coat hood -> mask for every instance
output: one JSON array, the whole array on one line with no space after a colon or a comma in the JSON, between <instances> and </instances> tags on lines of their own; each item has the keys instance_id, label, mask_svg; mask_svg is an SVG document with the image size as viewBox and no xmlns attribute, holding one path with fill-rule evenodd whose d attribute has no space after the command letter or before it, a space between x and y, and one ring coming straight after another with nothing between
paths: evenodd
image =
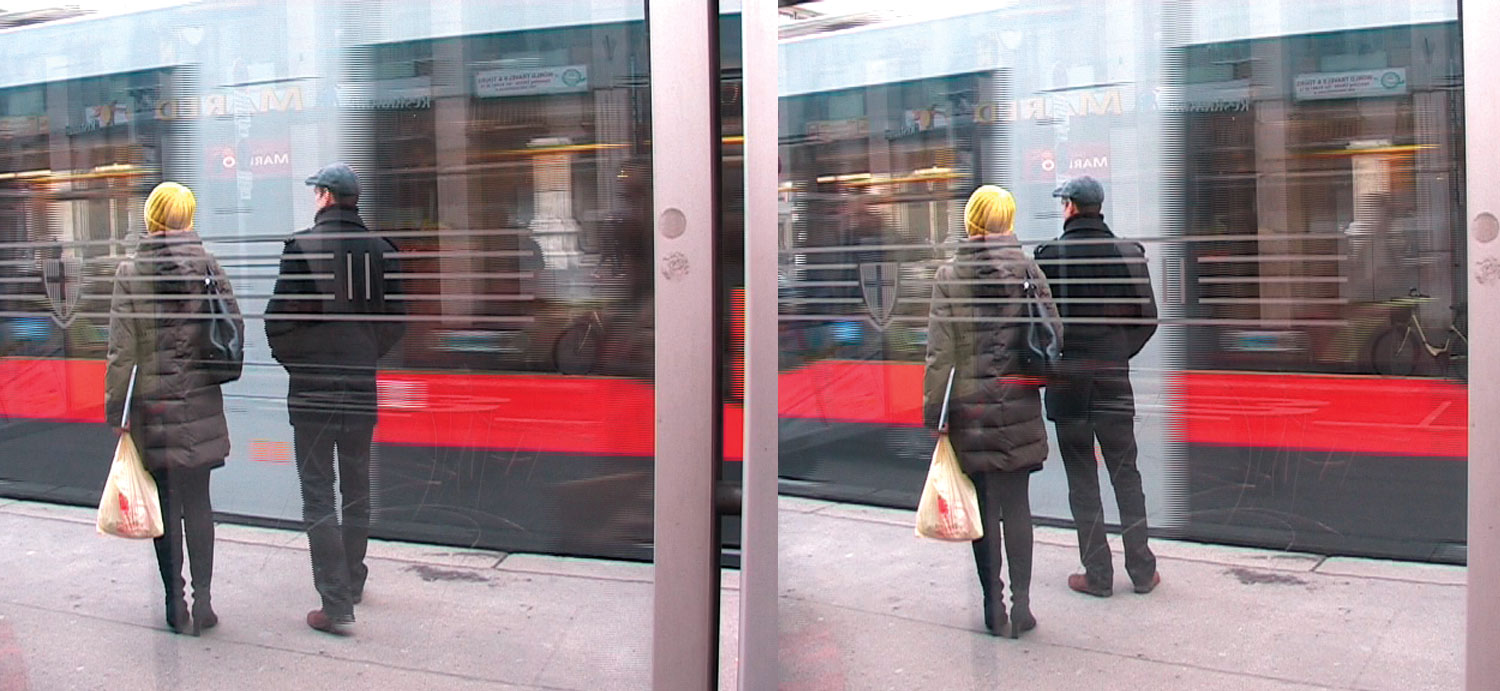
<instances>
[{"instance_id":1,"label":"coat hood","mask_svg":"<svg viewBox=\"0 0 1500 691\"><path fill-rule=\"evenodd\" d=\"M137 275L154 279L147 290L158 293L181 294L194 292L201 277L207 270L207 256L200 237L195 231L147 235L143 238L137 247L134 259Z\"/></svg>"},{"instance_id":2,"label":"coat hood","mask_svg":"<svg viewBox=\"0 0 1500 691\"><path fill-rule=\"evenodd\" d=\"M1023 269L1028 260L1017 238L1013 235L991 235L967 239L962 242L953 261L953 267L958 279L974 282L975 296L986 297L995 297L1005 292L1005 286L992 282L1015 274L1018 268Z\"/></svg>"}]
</instances>

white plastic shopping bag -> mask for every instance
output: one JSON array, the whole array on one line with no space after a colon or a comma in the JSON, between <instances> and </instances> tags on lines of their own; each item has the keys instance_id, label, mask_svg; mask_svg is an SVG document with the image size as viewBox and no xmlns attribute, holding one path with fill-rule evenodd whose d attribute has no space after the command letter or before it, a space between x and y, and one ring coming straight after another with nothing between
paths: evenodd
<instances>
[{"instance_id":1,"label":"white plastic shopping bag","mask_svg":"<svg viewBox=\"0 0 1500 691\"><path fill-rule=\"evenodd\" d=\"M112 464L99 505L96 523L99 533L134 539L145 539L159 537L165 532L157 486L145 467L136 445L128 431L120 435ZM133 368L127 391L125 412L121 422L121 427L129 427L129 409L137 372Z\"/></svg>"},{"instance_id":2,"label":"white plastic shopping bag","mask_svg":"<svg viewBox=\"0 0 1500 691\"><path fill-rule=\"evenodd\" d=\"M947 410L954 374L951 370L939 425L940 433L917 510L916 536L945 541L973 541L983 537L983 524L979 511L976 490L967 475L962 471L946 430Z\"/></svg>"},{"instance_id":3,"label":"white plastic shopping bag","mask_svg":"<svg viewBox=\"0 0 1500 691\"><path fill-rule=\"evenodd\" d=\"M961 469L947 434L943 433L939 437L917 512L916 534L920 537L948 541L973 541L983 537L983 527L979 512L976 491L971 481Z\"/></svg>"},{"instance_id":4,"label":"white plastic shopping bag","mask_svg":"<svg viewBox=\"0 0 1500 691\"><path fill-rule=\"evenodd\" d=\"M156 484L145 468L136 446L128 432L120 436L112 465L98 509L97 528L100 533L134 539L154 538L163 535L164 527Z\"/></svg>"}]
</instances>

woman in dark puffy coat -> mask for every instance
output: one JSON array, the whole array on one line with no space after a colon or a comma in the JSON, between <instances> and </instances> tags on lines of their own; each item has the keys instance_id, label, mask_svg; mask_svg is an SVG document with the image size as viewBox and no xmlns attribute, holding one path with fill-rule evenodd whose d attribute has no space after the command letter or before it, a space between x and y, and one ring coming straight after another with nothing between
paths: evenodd
<instances>
[{"instance_id":1,"label":"woman in dark puffy coat","mask_svg":"<svg viewBox=\"0 0 1500 691\"><path fill-rule=\"evenodd\" d=\"M202 367L208 306L205 277L212 274L238 322L240 313L223 270L193 230L195 199L188 187L165 181L150 193L144 210L148 233L133 256L119 264L113 286L106 378L107 420L120 426L129 405L128 430L158 488L166 531L154 544L165 592L166 622L173 632L195 634L218 623L210 602L214 533L209 481L211 469L224 465L230 446L220 387ZM184 536L190 563L194 603L190 614L186 604L182 572Z\"/></svg>"},{"instance_id":2,"label":"woman in dark puffy coat","mask_svg":"<svg viewBox=\"0 0 1500 691\"><path fill-rule=\"evenodd\" d=\"M985 537L972 543L984 601L984 623L992 635L1001 635L1007 624L1001 575L1003 541L1011 580L1010 637L1036 627L1029 600L1033 539L1029 494L1029 473L1040 470L1049 453L1038 382L1022 374L1021 353L1027 332L1025 284L1031 282L1054 330L1061 336L1062 326L1043 272L1023 251L1012 231L1016 205L1010 192L989 184L974 191L965 208L966 238L954 257L937 269L930 312L924 391L924 417L929 427L937 427L950 372L954 372L948 419L949 434L961 466L976 486Z\"/></svg>"}]
</instances>

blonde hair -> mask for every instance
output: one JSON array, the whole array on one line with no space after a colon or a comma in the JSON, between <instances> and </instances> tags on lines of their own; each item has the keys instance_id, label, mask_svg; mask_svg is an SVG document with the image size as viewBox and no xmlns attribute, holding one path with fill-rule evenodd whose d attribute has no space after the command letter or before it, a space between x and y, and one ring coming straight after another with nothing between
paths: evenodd
<instances>
[{"instance_id":1,"label":"blonde hair","mask_svg":"<svg viewBox=\"0 0 1500 691\"><path fill-rule=\"evenodd\" d=\"M964 215L966 232L971 237L980 237L993 234L1007 235L1012 233L1016 206L1013 195L1006 190L996 185L983 185L972 193L965 207Z\"/></svg>"},{"instance_id":2,"label":"blonde hair","mask_svg":"<svg viewBox=\"0 0 1500 691\"><path fill-rule=\"evenodd\" d=\"M192 230L196 206L195 196L188 188L178 183L168 181L157 185L148 196L145 206L145 219L148 232L152 234Z\"/></svg>"}]
</instances>

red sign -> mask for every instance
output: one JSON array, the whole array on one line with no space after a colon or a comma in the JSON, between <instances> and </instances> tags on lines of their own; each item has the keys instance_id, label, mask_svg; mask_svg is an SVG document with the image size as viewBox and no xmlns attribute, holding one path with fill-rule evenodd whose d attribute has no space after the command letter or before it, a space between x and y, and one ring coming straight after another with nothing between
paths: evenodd
<instances>
[{"instance_id":1,"label":"red sign","mask_svg":"<svg viewBox=\"0 0 1500 691\"><path fill-rule=\"evenodd\" d=\"M258 178L289 176L292 172L289 147L284 140L251 140L238 147L221 146L210 148L206 165L208 177L212 179L235 179L239 171L248 171Z\"/></svg>"},{"instance_id":2,"label":"red sign","mask_svg":"<svg viewBox=\"0 0 1500 691\"><path fill-rule=\"evenodd\" d=\"M1027 182L1046 183L1054 182L1058 177L1057 165L1054 152L1050 149L1031 150L1026 155L1024 171Z\"/></svg>"},{"instance_id":3,"label":"red sign","mask_svg":"<svg viewBox=\"0 0 1500 691\"><path fill-rule=\"evenodd\" d=\"M1065 176L1070 178L1085 175L1091 176L1097 179L1103 180L1109 178L1110 164L1110 147L1106 144L1074 143L1070 142L1068 146L1068 154L1065 166Z\"/></svg>"}]
</instances>

